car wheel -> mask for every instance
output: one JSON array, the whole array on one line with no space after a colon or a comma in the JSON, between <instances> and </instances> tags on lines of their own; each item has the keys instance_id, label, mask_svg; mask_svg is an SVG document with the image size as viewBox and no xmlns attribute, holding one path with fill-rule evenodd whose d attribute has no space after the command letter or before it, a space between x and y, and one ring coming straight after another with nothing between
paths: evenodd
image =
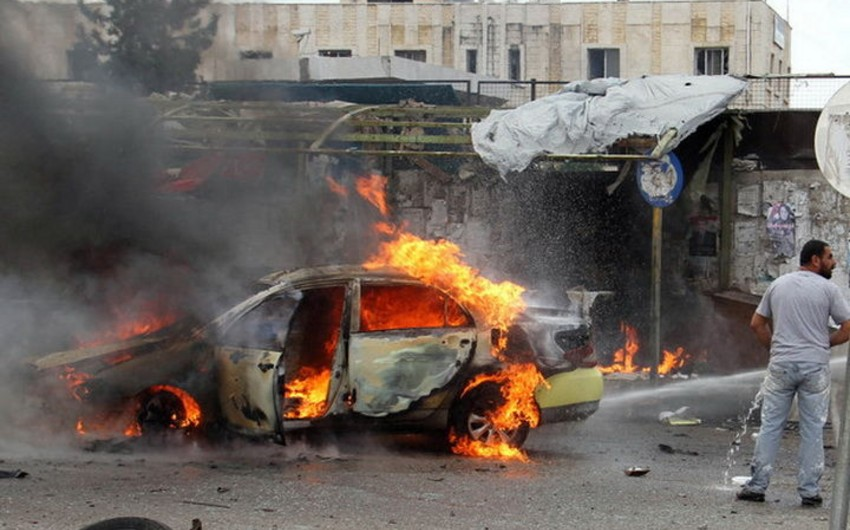
<instances>
[{"instance_id":1,"label":"car wheel","mask_svg":"<svg viewBox=\"0 0 850 530\"><path fill-rule=\"evenodd\" d=\"M501 429L495 426L489 418L493 412L505 403L498 384L494 383L484 383L471 390L455 404L450 415L450 431L449 436L450 444L455 440L466 438L487 444L494 443L504 443L516 448L521 447L528 435L530 428L528 423L524 422L514 429Z\"/></svg>"},{"instance_id":2,"label":"car wheel","mask_svg":"<svg viewBox=\"0 0 850 530\"><path fill-rule=\"evenodd\" d=\"M118 517L100 521L84 527L80 530L172 530L171 527L151 519L140 517Z\"/></svg>"},{"instance_id":3,"label":"car wheel","mask_svg":"<svg viewBox=\"0 0 850 530\"><path fill-rule=\"evenodd\" d=\"M186 413L183 404L177 396L167 391L157 391L155 392L147 392L141 400L141 407L138 416L139 422L142 427L143 431L159 431L167 429L179 429L179 419L184 418Z\"/></svg>"}]
</instances>

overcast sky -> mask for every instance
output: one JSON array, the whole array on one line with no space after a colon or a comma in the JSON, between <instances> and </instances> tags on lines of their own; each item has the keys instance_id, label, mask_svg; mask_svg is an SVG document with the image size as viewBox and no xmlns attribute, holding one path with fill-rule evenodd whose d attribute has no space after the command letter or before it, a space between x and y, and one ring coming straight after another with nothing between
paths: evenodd
<instances>
[{"instance_id":1,"label":"overcast sky","mask_svg":"<svg viewBox=\"0 0 850 530\"><path fill-rule=\"evenodd\" d=\"M768 4L781 16L789 21L792 29L792 55L791 59L792 73L821 73L850 74L850 0L767 0Z\"/></svg>"}]
</instances>

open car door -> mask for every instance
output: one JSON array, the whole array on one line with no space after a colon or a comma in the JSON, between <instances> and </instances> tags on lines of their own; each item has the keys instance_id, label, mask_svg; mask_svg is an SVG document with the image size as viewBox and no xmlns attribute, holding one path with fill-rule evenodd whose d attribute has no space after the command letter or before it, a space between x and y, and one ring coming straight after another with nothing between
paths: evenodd
<instances>
[{"instance_id":1,"label":"open car door","mask_svg":"<svg viewBox=\"0 0 850 530\"><path fill-rule=\"evenodd\" d=\"M285 292L264 301L231 326L216 351L219 382L219 400L224 418L231 428L250 434L275 434L282 437L284 429L283 420L314 420L326 415L331 396L337 392L339 377L333 378L330 374L339 373L340 334L346 291L344 285Z\"/></svg>"},{"instance_id":2,"label":"open car door","mask_svg":"<svg viewBox=\"0 0 850 530\"><path fill-rule=\"evenodd\" d=\"M276 295L262 302L233 323L229 328L216 339L215 358L216 376L221 414L229 429L249 435L274 435L281 432L279 387L284 375L283 349L292 316L299 300L290 293Z\"/></svg>"}]
</instances>

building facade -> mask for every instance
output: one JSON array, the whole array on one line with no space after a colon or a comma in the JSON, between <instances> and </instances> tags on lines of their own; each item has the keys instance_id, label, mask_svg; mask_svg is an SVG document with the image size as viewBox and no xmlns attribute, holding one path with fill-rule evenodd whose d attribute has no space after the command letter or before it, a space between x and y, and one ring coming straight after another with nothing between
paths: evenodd
<instances>
[{"instance_id":1,"label":"building facade","mask_svg":"<svg viewBox=\"0 0 850 530\"><path fill-rule=\"evenodd\" d=\"M497 79L555 81L607 77L631 78L649 74L706 74L761 75L789 73L791 36L788 24L762 0L667 1L625 1L566 3L544 1L531 3L452 2L344 0L340 3L295 3L237 2L212 3L209 9L220 16L217 36L197 72L205 81L257 79L298 79L297 59L307 57L346 58L394 56ZM16 1L6 16L25 46L20 51L39 77L62 80L74 77L67 52L76 40L77 26L83 21L75 3L66 0L38 1Z\"/></svg>"}]
</instances>

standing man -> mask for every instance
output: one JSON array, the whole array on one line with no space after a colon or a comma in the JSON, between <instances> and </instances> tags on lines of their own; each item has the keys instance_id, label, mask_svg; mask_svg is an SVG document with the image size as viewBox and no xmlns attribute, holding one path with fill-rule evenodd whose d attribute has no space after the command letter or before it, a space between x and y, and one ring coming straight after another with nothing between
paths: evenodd
<instances>
[{"instance_id":1,"label":"standing man","mask_svg":"<svg viewBox=\"0 0 850 530\"><path fill-rule=\"evenodd\" d=\"M777 278L767 289L749 324L760 342L771 350L767 372L761 387L761 427L751 463L752 479L736 494L739 500L763 502L784 428L795 394L798 402L800 440L797 483L803 506L817 507L823 503L818 485L824 469L823 432L829 409L830 377L830 347L847 342L850 337L850 308L836 285L829 281L836 264L831 247L823 241L811 240L804 245L800 254L800 269ZM830 334L829 317L841 327Z\"/></svg>"}]
</instances>

